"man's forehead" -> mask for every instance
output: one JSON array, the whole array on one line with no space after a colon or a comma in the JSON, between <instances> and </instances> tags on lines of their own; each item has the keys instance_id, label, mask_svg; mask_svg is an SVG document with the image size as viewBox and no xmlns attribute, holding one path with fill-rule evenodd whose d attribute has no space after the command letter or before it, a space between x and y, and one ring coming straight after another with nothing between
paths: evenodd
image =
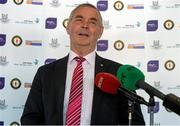
<instances>
[{"instance_id":1,"label":"man's forehead","mask_svg":"<svg viewBox=\"0 0 180 126\"><path fill-rule=\"evenodd\" d=\"M87 15L85 14L93 13L97 15L98 15L98 13L96 9L91 7L85 6L81 7L80 7L75 10L74 15L78 14L76 13L81 13ZM85 11L87 11L90 10L89 13L85 13ZM84 11L83 12L83 10L84 10Z\"/></svg>"}]
</instances>

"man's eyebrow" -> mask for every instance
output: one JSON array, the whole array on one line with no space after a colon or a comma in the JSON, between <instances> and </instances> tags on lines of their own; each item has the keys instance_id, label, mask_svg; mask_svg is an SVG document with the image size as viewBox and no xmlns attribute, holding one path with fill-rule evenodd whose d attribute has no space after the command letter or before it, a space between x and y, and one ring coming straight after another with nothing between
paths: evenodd
<instances>
[{"instance_id":1,"label":"man's eyebrow","mask_svg":"<svg viewBox=\"0 0 180 126\"><path fill-rule=\"evenodd\" d=\"M89 19L95 21L97 22L97 19L93 17Z\"/></svg>"}]
</instances>

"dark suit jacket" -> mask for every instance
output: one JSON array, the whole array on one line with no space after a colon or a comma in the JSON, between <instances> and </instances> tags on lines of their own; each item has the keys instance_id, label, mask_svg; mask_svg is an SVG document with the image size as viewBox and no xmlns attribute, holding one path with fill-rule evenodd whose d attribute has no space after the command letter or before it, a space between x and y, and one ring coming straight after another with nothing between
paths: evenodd
<instances>
[{"instance_id":1,"label":"dark suit jacket","mask_svg":"<svg viewBox=\"0 0 180 126\"><path fill-rule=\"evenodd\" d=\"M65 89L66 79L66 75L68 56L65 57L47 65L45 65L39 68L34 78L32 86L25 105L23 113L21 119L21 124L46 124L63 125L63 109ZM118 125L116 124L128 125L128 109L127 100L123 94L119 94L115 95L109 94L103 92L95 86L94 91L91 122L92 125L103 124L111 124ZM116 75L116 73L121 64L112 61L101 57L96 54L95 67L95 75L100 72L107 72ZM139 105L135 104L132 123L133 124L141 125L139 124L145 124L141 110Z\"/></svg>"}]
</instances>

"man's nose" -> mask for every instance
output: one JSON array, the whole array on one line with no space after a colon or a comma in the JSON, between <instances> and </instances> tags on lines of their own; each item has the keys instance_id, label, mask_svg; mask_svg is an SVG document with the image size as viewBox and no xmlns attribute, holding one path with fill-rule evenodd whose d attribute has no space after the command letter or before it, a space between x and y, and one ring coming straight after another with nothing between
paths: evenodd
<instances>
[{"instance_id":1,"label":"man's nose","mask_svg":"<svg viewBox=\"0 0 180 126\"><path fill-rule=\"evenodd\" d=\"M82 24L83 29L84 28L88 28L89 26L88 22L86 21L85 20Z\"/></svg>"}]
</instances>

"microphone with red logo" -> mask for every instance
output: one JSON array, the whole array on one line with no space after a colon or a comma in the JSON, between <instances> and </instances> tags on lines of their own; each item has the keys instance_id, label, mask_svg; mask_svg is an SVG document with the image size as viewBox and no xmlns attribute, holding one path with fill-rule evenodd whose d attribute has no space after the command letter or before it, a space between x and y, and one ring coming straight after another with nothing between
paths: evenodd
<instances>
[{"instance_id":1,"label":"microphone with red logo","mask_svg":"<svg viewBox=\"0 0 180 126\"><path fill-rule=\"evenodd\" d=\"M119 81L116 76L113 75L109 73L103 72L99 73L96 76L95 80L95 84L98 88L104 92L111 94L117 94L118 92L119 91L123 93L130 101L136 102L140 104L143 104L149 106L148 102L145 101L144 98L143 98L135 93L126 89L122 87Z\"/></svg>"}]
</instances>

